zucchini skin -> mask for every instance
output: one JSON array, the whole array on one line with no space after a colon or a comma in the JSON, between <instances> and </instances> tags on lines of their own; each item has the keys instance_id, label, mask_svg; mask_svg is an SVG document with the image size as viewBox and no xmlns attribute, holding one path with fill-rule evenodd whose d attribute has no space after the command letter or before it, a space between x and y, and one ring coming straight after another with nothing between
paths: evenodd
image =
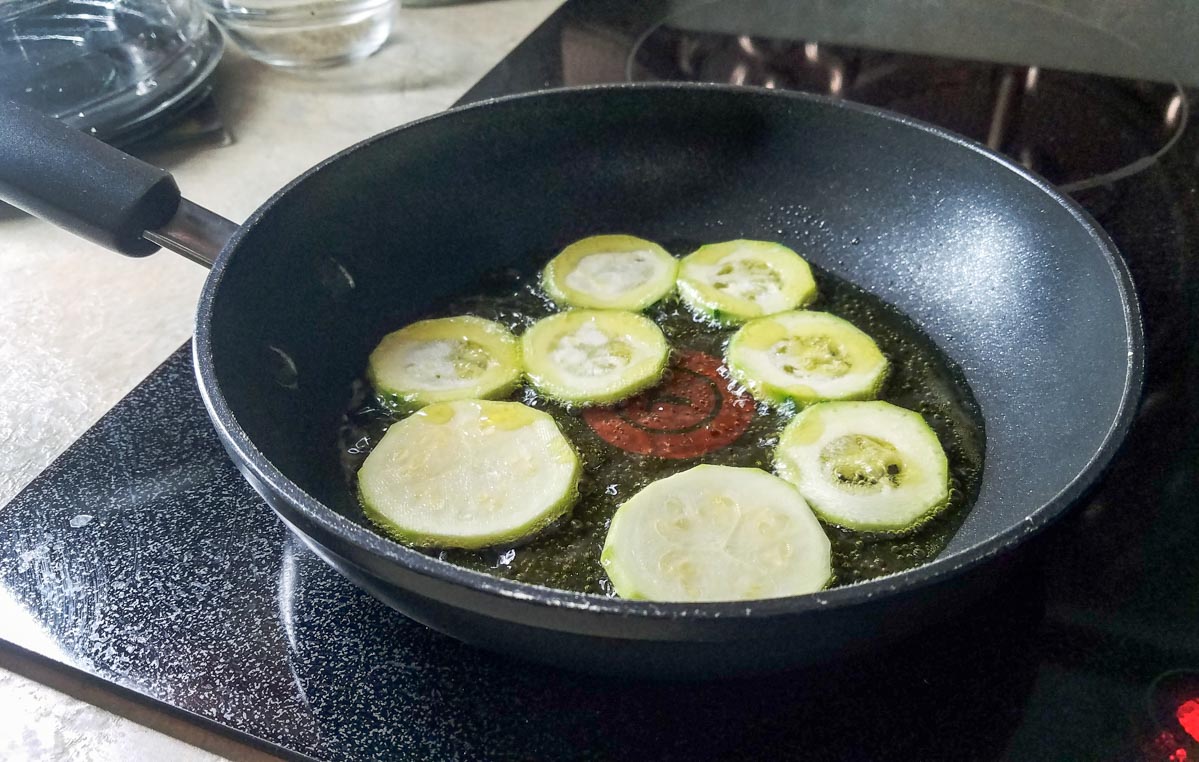
<instances>
[{"instance_id":1,"label":"zucchini skin","mask_svg":"<svg viewBox=\"0 0 1199 762\"><path fill-rule=\"evenodd\" d=\"M891 372L891 364L872 337L847 320L831 313L812 311L792 311L754 319L748 322L733 335L726 346L724 357L731 377L748 390L757 399L778 408L793 407L798 409L825 401L871 401L879 397ZM837 356L848 368L838 375L812 373L814 385L795 382L785 386L770 375L775 369L755 365L752 353L764 351L783 340L823 340L830 345L835 342ZM863 377L870 373L875 374L868 383L849 391L830 390L826 384L823 389L818 388L821 378L834 380L850 373Z\"/></svg>"},{"instance_id":2,"label":"zucchini skin","mask_svg":"<svg viewBox=\"0 0 1199 762\"><path fill-rule=\"evenodd\" d=\"M780 435L774 457L775 472L784 479L794 484L806 498L810 507L824 523L853 531L902 536L916 531L943 512L952 502L952 482L947 455L936 434L919 413L882 401L833 401L814 404L805 409L788 424ZM826 503L805 483L806 475L792 450L796 445L817 444L825 429L831 422L818 423L817 428L821 433L814 442L792 442L800 427L808 425L807 416L824 414L830 411L850 410L876 408L886 415L899 415L908 423L915 425L919 420L919 435L926 440L901 449L893 443L894 437L886 440L911 459L910 450L926 444L932 456L927 462L917 461L917 473L933 470L941 473L941 478L928 481L929 490L936 489L938 497L927 499L928 505L920 512L903 521L883 520L855 520L846 517L844 510ZM857 430L856 435L872 437L876 432Z\"/></svg>"},{"instance_id":3,"label":"zucchini skin","mask_svg":"<svg viewBox=\"0 0 1199 762\"><path fill-rule=\"evenodd\" d=\"M625 599L691 602L726 600L753 600L806 594L825 589L834 579L830 540L804 498L792 484L759 468L702 464L648 484L621 505L611 522L601 555L601 564L618 594ZM709 542L713 531L742 539L733 542L740 550L713 552ZM675 570L661 566L668 555L680 555L691 579L677 577ZM721 504L732 506L735 513L707 514L704 509ZM786 555L774 560L761 555L784 547ZM774 532L758 534L765 525L776 528ZM751 568L748 580L742 573L746 566Z\"/></svg>"},{"instance_id":4,"label":"zucchini skin","mask_svg":"<svg viewBox=\"0 0 1199 762\"><path fill-rule=\"evenodd\" d=\"M393 413L406 415L431 404L462 399L502 399L512 394L522 381L523 373L519 341L504 325L471 314L415 321L387 334L372 351L367 363L366 378L374 391L376 400ZM400 388L381 377L377 365L387 363L386 353L393 350L389 342L431 342L464 337L486 348L489 357L496 362L496 368L486 371L492 378L484 383L458 389Z\"/></svg>"},{"instance_id":5,"label":"zucchini skin","mask_svg":"<svg viewBox=\"0 0 1199 762\"><path fill-rule=\"evenodd\" d=\"M433 405L393 425L357 472L356 493L365 517L386 535L411 547L477 550L498 545L510 545L533 536L568 514L578 499L583 467L577 450L550 415L516 402L460 400ZM477 490L463 493L458 481L446 481L446 463L469 471L482 462L492 476L483 482L471 481ZM529 462L528 481L508 470L514 466L512 455L522 455ZM497 430L511 432L515 439L482 441L478 437L494 436ZM492 512L480 526L479 511ZM502 494L505 501L498 503L488 495ZM468 410L471 418L458 419Z\"/></svg>"},{"instance_id":6,"label":"zucchini skin","mask_svg":"<svg viewBox=\"0 0 1199 762\"><path fill-rule=\"evenodd\" d=\"M606 310L569 310L542 319L527 330L520 339L526 379L540 395L564 404L581 407L611 405L633 396L658 384L668 368L672 350L660 328L649 318L635 312ZM554 361L548 357L549 349L540 344L554 341L548 332L558 326L550 324L565 323L572 320L592 320L611 323L621 320L633 320L636 330L644 331L647 350L657 354L651 369L641 371L638 377L618 380L609 390L579 391L553 377ZM627 331L623 335L630 338L632 331Z\"/></svg>"},{"instance_id":7,"label":"zucchini skin","mask_svg":"<svg viewBox=\"0 0 1199 762\"><path fill-rule=\"evenodd\" d=\"M698 319L723 328L734 327L756 318L802 308L812 303L818 294L811 268L806 260L790 248L775 242L744 239L703 245L681 260L677 279L677 290L683 301ZM780 288L784 302L776 307L767 309L751 299L733 295L722 298L697 269L709 267L727 257L737 257L738 251L759 249L758 257L764 262L772 260L774 265L771 269L782 281ZM752 252L734 260L739 261L752 258Z\"/></svg>"},{"instance_id":8,"label":"zucchini skin","mask_svg":"<svg viewBox=\"0 0 1199 762\"><path fill-rule=\"evenodd\" d=\"M394 540L409 546L419 548L452 548L475 550L498 546L510 545L522 540L530 539L568 515L579 497L578 482L582 474L582 467L576 451L576 466L573 476L575 486L542 516L510 531L491 535L484 539L465 540L459 536L417 533L403 528L372 507L359 486L356 494L365 516L377 527Z\"/></svg>"},{"instance_id":9,"label":"zucchini skin","mask_svg":"<svg viewBox=\"0 0 1199 762\"><path fill-rule=\"evenodd\" d=\"M605 309L631 311L642 311L675 293L679 261L657 243L630 235L597 235L581 239L567 246L541 270L540 283L549 298L562 308ZM658 288L641 288L647 293L639 299L626 295L616 301L606 301L593 295L577 291L564 282L577 264L591 254L632 252L633 251L650 251L666 268L666 276Z\"/></svg>"}]
</instances>

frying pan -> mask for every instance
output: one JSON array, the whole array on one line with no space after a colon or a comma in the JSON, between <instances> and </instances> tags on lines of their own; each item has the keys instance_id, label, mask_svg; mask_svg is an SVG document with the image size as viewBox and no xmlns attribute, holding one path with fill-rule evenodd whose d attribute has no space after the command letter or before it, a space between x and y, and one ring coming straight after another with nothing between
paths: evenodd
<instances>
[{"instance_id":1,"label":"frying pan","mask_svg":"<svg viewBox=\"0 0 1199 762\"><path fill-rule=\"evenodd\" d=\"M656 84L567 89L498 99L449 111L368 139L310 170L275 195L239 227L183 200L168 174L22 109L8 107L0 117L0 197L119 251L142 256L163 244L213 267L198 308L194 340L195 369L204 401L232 461L289 527L336 569L392 607L451 636L488 648L572 668L645 677L712 677L775 670L868 649L945 619L998 584L1014 552L1082 496L1110 461L1133 417L1142 382L1142 327L1130 276L1109 239L1082 210L1042 180L966 139L894 114L813 96L710 85ZM771 239L794 246L817 265L878 295L910 316L962 370L985 420L985 467L976 504L946 549L931 563L906 572L798 598L696 605L637 602L548 589L469 572L392 542L370 529L340 472L335 432L367 354L380 337L500 268L533 269L573 239L612 230L663 240Z\"/></svg>"}]
</instances>

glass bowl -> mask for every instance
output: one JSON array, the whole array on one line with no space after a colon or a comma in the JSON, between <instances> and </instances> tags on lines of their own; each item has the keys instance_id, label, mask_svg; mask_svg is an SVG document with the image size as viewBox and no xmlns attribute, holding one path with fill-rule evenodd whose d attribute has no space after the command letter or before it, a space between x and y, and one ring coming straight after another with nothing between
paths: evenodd
<instances>
[{"instance_id":1,"label":"glass bowl","mask_svg":"<svg viewBox=\"0 0 1199 762\"><path fill-rule=\"evenodd\" d=\"M387 39L392 29L397 0L326 0L313 2L301 0L206 0L210 12L228 34L248 55L267 64L284 67L316 67L337 65L365 57L379 49Z\"/></svg>"},{"instance_id":2,"label":"glass bowl","mask_svg":"<svg viewBox=\"0 0 1199 762\"><path fill-rule=\"evenodd\" d=\"M197 0L12 0L0 3L0 97L23 103L106 140L145 129L147 124L192 102L220 58L223 47L221 33L209 22Z\"/></svg>"}]
</instances>

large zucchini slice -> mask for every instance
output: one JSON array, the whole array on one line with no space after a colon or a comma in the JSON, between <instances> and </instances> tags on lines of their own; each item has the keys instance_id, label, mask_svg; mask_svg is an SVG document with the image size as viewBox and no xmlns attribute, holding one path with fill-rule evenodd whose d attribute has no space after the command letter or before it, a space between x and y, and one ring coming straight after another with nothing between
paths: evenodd
<instances>
[{"instance_id":1,"label":"large zucchini slice","mask_svg":"<svg viewBox=\"0 0 1199 762\"><path fill-rule=\"evenodd\" d=\"M749 240L735 240L702 246L681 261L678 277L678 289L681 298L697 316L724 325L736 325L754 318L795 309L808 304L816 295L816 286L809 264L792 250L778 243Z\"/></svg>"},{"instance_id":2,"label":"large zucchini slice","mask_svg":"<svg viewBox=\"0 0 1199 762\"><path fill-rule=\"evenodd\" d=\"M522 376L518 341L503 325L473 315L418 321L385 336L369 357L368 378L382 403L399 412L408 412L432 403L461 399L498 398L506 396L514 390Z\"/></svg>"},{"instance_id":3,"label":"large zucchini slice","mask_svg":"<svg viewBox=\"0 0 1199 762\"><path fill-rule=\"evenodd\" d=\"M818 403L800 412L782 432L775 456L775 467L780 476L794 484L824 520L849 529L897 533L918 526L947 505L949 493L948 459L936 434L918 413L882 401Z\"/></svg>"},{"instance_id":4,"label":"large zucchini slice","mask_svg":"<svg viewBox=\"0 0 1199 762\"><path fill-rule=\"evenodd\" d=\"M548 263L542 274L543 288L556 303L569 307L639 311L660 300L674 289L679 262L659 245L650 241L628 235L601 235L583 239L568 246Z\"/></svg>"},{"instance_id":5,"label":"large zucchini slice","mask_svg":"<svg viewBox=\"0 0 1199 762\"><path fill-rule=\"evenodd\" d=\"M818 591L831 580L831 543L802 496L792 485L759 469L702 465L650 484L620 506L611 523L600 559L617 593L625 598L661 601L698 601L743 600L789 596Z\"/></svg>"},{"instance_id":6,"label":"large zucchini slice","mask_svg":"<svg viewBox=\"0 0 1199 762\"><path fill-rule=\"evenodd\" d=\"M393 537L418 547L477 548L513 542L535 533L566 513L576 500L581 467L576 454L550 415L515 402L465 400L432 404L391 426L358 471L359 494L367 516Z\"/></svg>"},{"instance_id":7,"label":"large zucchini slice","mask_svg":"<svg viewBox=\"0 0 1199 762\"><path fill-rule=\"evenodd\" d=\"M572 310L543 318L528 329L522 337L521 344L527 378L540 393L563 402L582 405L614 403L653 385L661 378L667 363L669 347L663 333L653 321L640 314L629 312L590 310Z\"/></svg>"},{"instance_id":8,"label":"large zucchini slice","mask_svg":"<svg viewBox=\"0 0 1199 762\"><path fill-rule=\"evenodd\" d=\"M886 377L888 362L871 337L840 317L824 312L796 311L755 319L738 330L729 343L726 359L731 375L748 389L755 398L777 405L789 403L804 405L826 400L867 400L876 398Z\"/></svg>"}]
</instances>

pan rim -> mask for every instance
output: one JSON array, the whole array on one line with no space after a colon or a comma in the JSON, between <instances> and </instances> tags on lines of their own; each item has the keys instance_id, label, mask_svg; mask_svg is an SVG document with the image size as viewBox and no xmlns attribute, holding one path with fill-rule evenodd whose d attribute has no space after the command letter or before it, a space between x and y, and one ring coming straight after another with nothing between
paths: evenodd
<instances>
[{"instance_id":1,"label":"pan rim","mask_svg":"<svg viewBox=\"0 0 1199 762\"><path fill-rule=\"evenodd\" d=\"M197 311L193 345L193 360L202 400L233 459L324 531L408 571L495 598L594 615L657 619L754 620L851 606L879 596L915 590L950 578L1015 548L1051 524L1093 487L1123 444L1137 412L1144 379L1144 334L1140 307L1131 273L1111 238L1084 209L1044 179L970 139L937 126L888 110L809 93L722 84L678 82L645 82L563 87L502 96L459 106L380 132L317 163L276 192L247 219L224 246L202 291ZM1128 346L1128 361L1118 409L1100 445L1081 469L1051 498L1013 527L913 569L807 595L759 600L697 603L635 601L569 591L494 577L433 558L395 542L340 515L297 486L259 451L229 408L217 382L210 327L215 296L241 240L294 188L338 160L398 133L462 113L513 101L619 91L707 91L806 101L865 114L927 133L980 155L1033 185L1085 228L1107 262L1121 295Z\"/></svg>"}]
</instances>

